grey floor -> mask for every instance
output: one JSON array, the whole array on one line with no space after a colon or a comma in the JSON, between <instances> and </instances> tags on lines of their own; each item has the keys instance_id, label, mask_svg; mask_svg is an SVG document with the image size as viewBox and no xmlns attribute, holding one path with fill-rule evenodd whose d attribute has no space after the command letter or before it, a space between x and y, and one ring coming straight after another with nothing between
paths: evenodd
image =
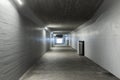
<instances>
[{"instance_id":1,"label":"grey floor","mask_svg":"<svg viewBox=\"0 0 120 80\"><path fill-rule=\"evenodd\" d=\"M106 71L102 68L97 65L85 57L79 56L80 55L76 54L76 51L69 47L55 47L50 50L52 51L47 52L33 67L22 80L120 80L118 79L108 72Z\"/></svg>"}]
</instances>

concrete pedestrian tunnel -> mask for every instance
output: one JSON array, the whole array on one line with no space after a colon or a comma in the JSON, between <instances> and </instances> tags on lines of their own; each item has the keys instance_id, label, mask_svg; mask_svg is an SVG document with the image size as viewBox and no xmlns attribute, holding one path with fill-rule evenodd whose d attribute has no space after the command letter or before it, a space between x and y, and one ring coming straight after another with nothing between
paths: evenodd
<instances>
[{"instance_id":1,"label":"concrete pedestrian tunnel","mask_svg":"<svg viewBox=\"0 0 120 80\"><path fill-rule=\"evenodd\" d=\"M120 44L120 4L120 0L0 0L0 80L119 80L120 78L120 48L119 50Z\"/></svg>"}]
</instances>

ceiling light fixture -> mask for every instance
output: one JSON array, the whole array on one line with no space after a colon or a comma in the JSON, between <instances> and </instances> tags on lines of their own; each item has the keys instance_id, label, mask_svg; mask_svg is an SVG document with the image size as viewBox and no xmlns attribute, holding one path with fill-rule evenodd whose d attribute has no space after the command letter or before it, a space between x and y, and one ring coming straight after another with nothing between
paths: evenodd
<instances>
[{"instance_id":1,"label":"ceiling light fixture","mask_svg":"<svg viewBox=\"0 0 120 80\"><path fill-rule=\"evenodd\" d=\"M48 30L48 27L45 27L45 30Z\"/></svg>"},{"instance_id":2,"label":"ceiling light fixture","mask_svg":"<svg viewBox=\"0 0 120 80\"><path fill-rule=\"evenodd\" d=\"M21 0L17 0L20 5L23 5L23 2Z\"/></svg>"},{"instance_id":3,"label":"ceiling light fixture","mask_svg":"<svg viewBox=\"0 0 120 80\"><path fill-rule=\"evenodd\" d=\"M47 26L47 27L51 28L55 28L63 26L59 24L50 24L48 25Z\"/></svg>"}]
</instances>

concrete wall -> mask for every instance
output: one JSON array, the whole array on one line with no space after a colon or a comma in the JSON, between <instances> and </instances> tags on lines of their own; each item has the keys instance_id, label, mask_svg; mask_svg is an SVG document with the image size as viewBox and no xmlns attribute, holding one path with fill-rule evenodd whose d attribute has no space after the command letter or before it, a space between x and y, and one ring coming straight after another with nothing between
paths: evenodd
<instances>
[{"instance_id":1,"label":"concrete wall","mask_svg":"<svg viewBox=\"0 0 120 80\"><path fill-rule=\"evenodd\" d=\"M97 11L95 15L91 20L84 24L74 31L73 31L71 35L73 39L72 40L72 47L76 49L79 47L75 44L80 40L84 40L85 42L85 56L86 56L98 64L112 73L116 76L120 78L120 0L104 0L103 4L102 5L98 11Z\"/></svg>"},{"instance_id":2,"label":"concrete wall","mask_svg":"<svg viewBox=\"0 0 120 80\"><path fill-rule=\"evenodd\" d=\"M44 54L49 48L49 46L47 48L46 45L49 45L48 39L49 39L49 32L48 32L43 29L36 28L39 26L37 25L23 16L21 16L11 4L8 0L0 0L0 80L18 80L33 64L36 60L40 58L40 56Z\"/></svg>"}]
</instances>

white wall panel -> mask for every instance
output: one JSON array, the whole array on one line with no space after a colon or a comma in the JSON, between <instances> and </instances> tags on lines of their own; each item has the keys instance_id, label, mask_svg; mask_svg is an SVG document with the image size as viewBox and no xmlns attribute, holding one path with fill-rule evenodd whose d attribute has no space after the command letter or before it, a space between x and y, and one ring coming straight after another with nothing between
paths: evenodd
<instances>
[{"instance_id":1,"label":"white wall panel","mask_svg":"<svg viewBox=\"0 0 120 80\"><path fill-rule=\"evenodd\" d=\"M28 19L18 13L16 9L13 7L9 1L10 0L0 0L0 80L18 80L34 63L38 59L48 50L45 45L47 45L47 43L49 47L49 42L48 44L44 39L49 38L49 33L43 30L36 30L35 27L39 25L37 25Z\"/></svg>"},{"instance_id":2,"label":"white wall panel","mask_svg":"<svg viewBox=\"0 0 120 80\"><path fill-rule=\"evenodd\" d=\"M75 40L77 39L86 41L85 42L85 55L92 60L109 71L115 75L120 78L120 0L105 0L104 2L93 18L89 21L78 28L79 30L77 32L75 31L72 32L73 37L72 35L73 40L72 43L72 47L77 49L77 47L75 47L76 42Z\"/></svg>"}]
</instances>

